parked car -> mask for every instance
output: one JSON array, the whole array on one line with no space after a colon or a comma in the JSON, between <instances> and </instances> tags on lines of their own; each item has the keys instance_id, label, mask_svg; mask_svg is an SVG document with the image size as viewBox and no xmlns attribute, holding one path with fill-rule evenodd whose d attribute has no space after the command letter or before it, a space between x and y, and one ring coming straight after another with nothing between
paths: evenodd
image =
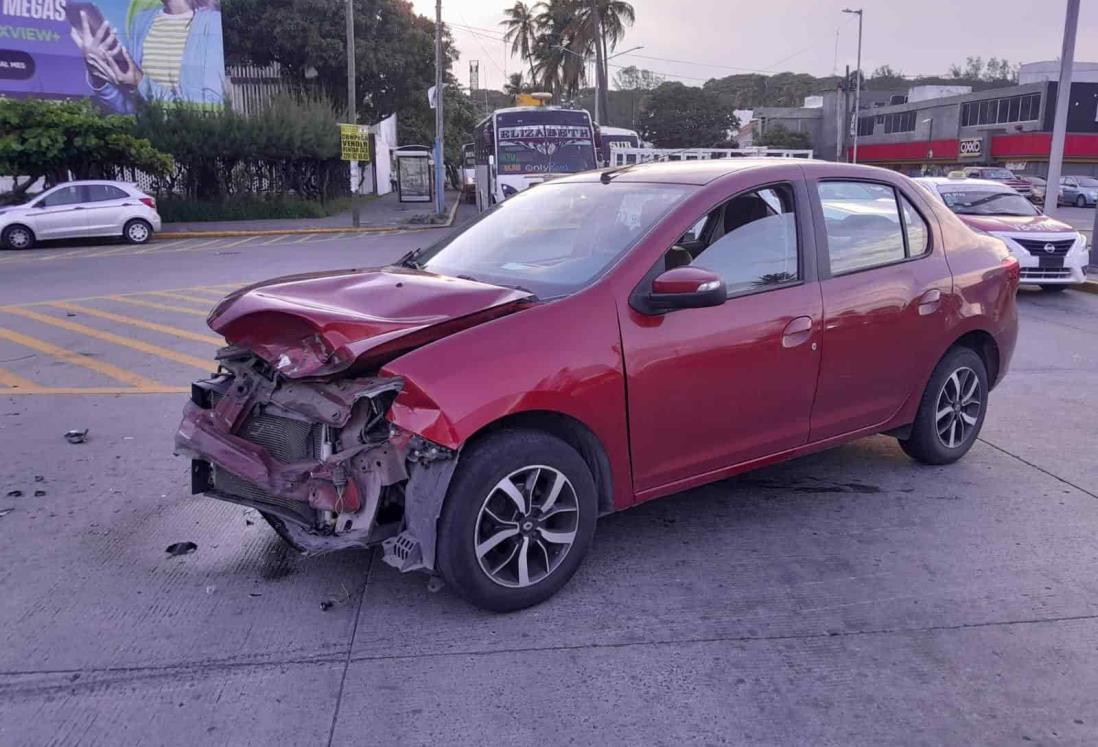
<instances>
[{"instance_id":1,"label":"parked car","mask_svg":"<svg viewBox=\"0 0 1098 747\"><path fill-rule=\"evenodd\" d=\"M914 460L942 466L963 457L981 431L991 390L1005 375L1016 343L1018 263L1000 240L974 232L905 176L873 167L780 159L730 159L640 165L564 177L516 195L457 233L388 267L308 274L272 280L236 291L214 307L209 324L230 342L218 355L219 373L195 384L175 440L179 453L192 457L192 491L257 509L289 544L311 553L380 544L389 565L436 574L463 597L489 610L514 610L546 600L570 578L593 541L596 518L643 502L876 433L889 433Z\"/></svg>"},{"instance_id":2,"label":"parked car","mask_svg":"<svg viewBox=\"0 0 1098 747\"><path fill-rule=\"evenodd\" d=\"M1081 208L1098 205L1098 179L1092 177L1078 176L1069 176L1060 178L1060 188L1059 203L1065 205L1073 205Z\"/></svg>"},{"instance_id":3,"label":"parked car","mask_svg":"<svg viewBox=\"0 0 1098 747\"><path fill-rule=\"evenodd\" d=\"M1058 292L1085 281L1085 271L1089 258L1086 238L1070 225L1047 216L1012 190L1000 183L986 180L943 178L920 178L915 181L924 186L971 228L1003 240L1020 265L1020 282L1038 284L1045 291Z\"/></svg>"},{"instance_id":4,"label":"parked car","mask_svg":"<svg viewBox=\"0 0 1098 747\"><path fill-rule=\"evenodd\" d=\"M1043 205L1047 189L1047 180L1041 177L1035 176L1025 175L1018 177L1030 184L1031 190L1029 197L1030 201L1037 205Z\"/></svg>"},{"instance_id":5,"label":"parked car","mask_svg":"<svg viewBox=\"0 0 1098 747\"><path fill-rule=\"evenodd\" d=\"M131 243L140 244L148 242L161 227L161 220L156 208L155 200L132 184L112 181L76 181L57 185L22 205L0 208L0 245L8 249L30 249L37 241L95 237L120 237Z\"/></svg>"},{"instance_id":6,"label":"parked car","mask_svg":"<svg viewBox=\"0 0 1098 747\"><path fill-rule=\"evenodd\" d=\"M970 178L990 180L1003 183L1029 199L1033 190L1029 182L1015 175L1011 170L1000 167L975 166L963 168L963 172L966 177Z\"/></svg>"}]
</instances>

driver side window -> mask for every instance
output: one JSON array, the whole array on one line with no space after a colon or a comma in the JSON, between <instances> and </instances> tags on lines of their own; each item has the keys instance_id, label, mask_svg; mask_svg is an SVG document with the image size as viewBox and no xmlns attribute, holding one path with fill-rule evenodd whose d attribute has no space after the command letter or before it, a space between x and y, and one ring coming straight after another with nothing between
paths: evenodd
<instances>
[{"instance_id":1,"label":"driver side window","mask_svg":"<svg viewBox=\"0 0 1098 747\"><path fill-rule=\"evenodd\" d=\"M59 189L43 198L40 204L43 207L53 207L80 203L82 201L79 188L75 186L70 186Z\"/></svg>"},{"instance_id":2,"label":"driver side window","mask_svg":"<svg viewBox=\"0 0 1098 747\"><path fill-rule=\"evenodd\" d=\"M689 265L711 270L724 279L729 297L786 285L800 280L797 233L793 189L788 185L777 185L737 195L703 217L667 253L665 263L667 268Z\"/></svg>"}]
</instances>

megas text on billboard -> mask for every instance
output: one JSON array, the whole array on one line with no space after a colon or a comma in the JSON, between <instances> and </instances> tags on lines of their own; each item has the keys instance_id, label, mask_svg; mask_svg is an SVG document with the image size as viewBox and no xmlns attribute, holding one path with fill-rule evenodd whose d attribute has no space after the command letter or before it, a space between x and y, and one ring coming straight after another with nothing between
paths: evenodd
<instances>
[{"instance_id":1,"label":"megas text on billboard","mask_svg":"<svg viewBox=\"0 0 1098 747\"><path fill-rule=\"evenodd\" d=\"M91 98L109 113L133 113L140 101L157 101L215 107L223 105L225 90L221 11L219 0L0 0L0 95L16 97L62 98Z\"/></svg>"}]
</instances>

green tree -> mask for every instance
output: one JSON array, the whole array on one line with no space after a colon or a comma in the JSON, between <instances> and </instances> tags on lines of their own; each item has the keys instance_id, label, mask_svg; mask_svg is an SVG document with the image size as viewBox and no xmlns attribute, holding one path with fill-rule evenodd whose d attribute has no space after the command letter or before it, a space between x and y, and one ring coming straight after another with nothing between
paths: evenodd
<instances>
[{"instance_id":1,"label":"green tree","mask_svg":"<svg viewBox=\"0 0 1098 747\"><path fill-rule=\"evenodd\" d=\"M792 131L780 124L773 124L766 127L764 133L754 138L754 144L760 146L766 146L774 148L793 149L812 149L812 144L810 134L803 132Z\"/></svg>"},{"instance_id":2,"label":"green tree","mask_svg":"<svg viewBox=\"0 0 1098 747\"><path fill-rule=\"evenodd\" d=\"M153 175L161 174L171 168L171 158L154 147L150 142L135 135L133 119L127 117L104 115L86 101L47 101L31 99L0 99L0 173L29 178L15 184L11 192L0 194L0 202L18 201L39 177L54 183L67 180L70 173L76 178L116 178L123 169L137 169Z\"/></svg>"},{"instance_id":3,"label":"green tree","mask_svg":"<svg viewBox=\"0 0 1098 747\"><path fill-rule=\"evenodd\" d=\"M542 2L531 6L519 0L509 8L505 9L505 20L500 23L506 28L503 40L510 43L512 55L517 55L528 64L532 79L534 77L535 65L533 54L539 34L538 15L541 10Z\"/></svg>"},{"instance_id":4,"label":"green tree","mask_svg":"<svg viewBox=\"0 0 1098 747\"><path fill-rule=\"evenodd\" d=\"M729 131L737 125L737 120L730 107L723 105L715 93L676 82L666 82L655 89L646 99L640 121L642 136L659 147L672 148L703 147L717 147L728 142Z\"/></svg>"},{"instance_id":5,"label":"green tree","mask_svg":"<svg viewBox=\"0 0 1098 747\"><path fill-rule=\"evenodd\" d=\"M451 181L456 180L462 161L462 144L471 142L473 129L478 119L478 113L474 102L457 84L452 77L445 89L444 107L445 125L444 158ZM414 106L398 117L399 138L402 144L433 145L435 134L434 112L424 98L422 106Z\"/></svg>"},{"instance_id":6,"label":"green tree","mask_svg":"<svg viewBox=\"0 0 1098 747\"><path fill-rule=\"evenodd\" d=\"M171 154L180 168L166 177L169 191L197 199L214 200L239 193L272 191L288 193L311 199L320 199L337 190L338 174L346 170L339 161L340 153L337 108L326 99L310 99L284 95L276 98L259 111L247 116L229 109L212 112L155 104L139 108L135 121L135 129L160 149Z\"/></svg>"},{"instance_id":7,"label":"green tree","mask_svg":"<svg viewBox=\"0 0 1098 747\"><path fill-rule=\"evenodd\" d=\"M346 13L344 0L222 0L225 47L231 62L265 65L277 61L287 76L300 81L314 80L331 100L345 107L347 83L346 70ZM415 13L407 0L353 0L355 16L355 42L357 106L361 121L374 121L417 105L435 81L434 50L434 22ZM446 58L452 62L456 54L446 32Z\"/></svg>"},{"instance_id":8,"label":"green tree","mask_svg":"<svg viewBox=\"0 0 1098 747\"><path fill-rule=\"evenodd\" d=\"M524 78L521 72L509 74L508 80L504 87L503 92L512 96L523 93L527 93L532 91L532 87Z\"/></svg>"}]
</instances>

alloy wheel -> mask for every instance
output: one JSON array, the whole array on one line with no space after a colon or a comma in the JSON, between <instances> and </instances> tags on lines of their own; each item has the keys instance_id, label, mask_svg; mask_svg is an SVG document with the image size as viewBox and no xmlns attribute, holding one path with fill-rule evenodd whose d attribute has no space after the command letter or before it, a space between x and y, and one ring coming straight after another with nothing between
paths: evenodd
<instances>
[{"instance_id":1,"label":"alloy wheel","mask_svg":"<svg viewBox=\"0 0 1098 747\"><path fill-rule=\"evenodd\" d=\"M956 448L966 443L978 424L982 406L982 388L979 376L974 370L968 367L960 367L947 378L938 396L935 419L935 428L940 442L948 448Z\"/></svg>"},{"instance_id":2,"label":"alloy wheel","mask_svg":"<svg viewBox=\"0 0 1098 747\"><path fill-rule=\"evenodd\" d=\"M481 570L495 583L508 588L526 588L543 581L559 567L575 541L579 525L579 504L574 487L565 475L556 469L541 464L519 469L499 481L484 500L478 515L474 534L475 552Z\"/></svg>"}]
</instances>

